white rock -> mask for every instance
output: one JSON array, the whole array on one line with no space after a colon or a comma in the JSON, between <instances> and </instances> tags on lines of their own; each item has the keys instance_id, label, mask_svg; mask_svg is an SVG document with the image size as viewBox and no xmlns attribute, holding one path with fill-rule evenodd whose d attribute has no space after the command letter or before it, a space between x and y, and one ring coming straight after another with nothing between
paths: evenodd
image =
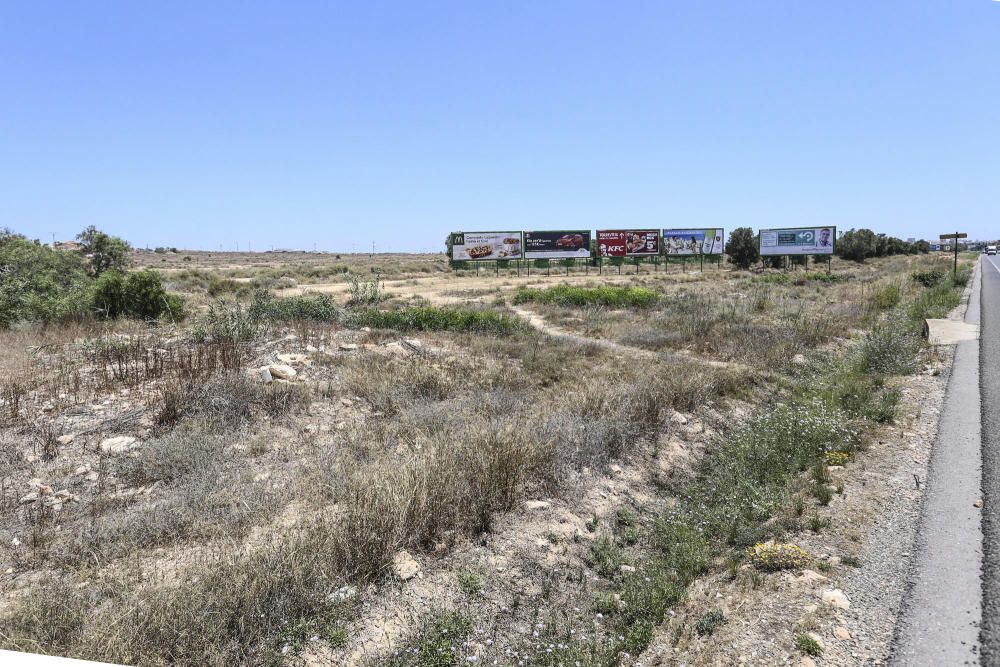
<instances>
[{"instance_id":1,"label":"white rock","mask_svg":"<svg viewBox=\"0 0 1000 667\"><path fill-rule=\"evenodd\" d=\"M270 384L273 380L272 375L268 367L264 367L259 369L261 378L264 384Z\"/></svg>"},{"instance_id":2,"label":"white rock","mask_svg":"<svg viewBox=\"0 0 1000 667\"><path fill-rule=\"evenodd\" d=\"M39 492L32 491L21 498L19 502L22 504L26 504L34 502L38 500L40 496Z\"/></svg>"},{"instance_id":3,"label":"white rock","mask_svg":"<svg viewBox=\"0 0 1000 667\"><path fill-rule=\"evenodd\" d=\"M300 354L277 354L277 360L283 364L288 365L305 365L309 363L306 355Z\"/></svg>"},{"instance_id":4,"label":"white rock","mask_svg":"<svg viewBox=\"0 0 1000 667\"><path fill-rule=\"evenodd\" d=\"M344 407L351 407L355 404L354 403L351 399L347 398L342 398L341 397L340 402Z\"/></svg>"},{"instance_id":5,"label":"white rock","mask_svg":"<svg viewBox=\"0 0 1000 667\"><path fill-rule=\"evenodd\" d=\"M282 380L290 380L296 377L297 371L289 365L279 364L271 364L267 369L272 377L272 378Z\"/></svg>"},{"instance_id":6,"label":"white rock","mask_svg":"<svg viewBox=\"0 0 1000 667\"><path fill-rule=\"evenodd\" d=\"M833 633L834 637L840 640L846 641L851 639L851 635L848 629L842 626L834 627Z\"/></svg>"},{"instance_id":7,"label":"white rock","mask_svg":"<svg viewBox=\"0 0 1000 667\"><path fill-rule=\"evenodd\" d=\"M796 579L799 582L809 584L815 584L815 583L828 581L828 578L812 570L804 569Z\"/></svg>"},{"instance_id":8,"label":"white rock","mask_svg":"<svg viewBox=\"0 0 1000 667\"><path fill-rule=\"evenodd\" d=\"M671 421L676 424L681 425L685 425L688 423L688 419L684 415L680 413L675 411L671 417Z\"/></svg>"},{"instance_id":9,"label":"white rock","mask_svg":"<svg viewBox=\"0 0 1000 667\"><path fill-rule=\"evenodd\" d=\"M116 436L102 440L99 446L102 452L108 454L122 454L137 448L139 445L135 437L124 435Z\"/></svg>"},{"instance_id":10,"label":"white rock","mask_svg":"<svg viewBox=\"0 0 1000 667\"><path fill-rule=\"evenodd\" d=\"M636 568L634 566L626 565L620 565L620 571L625 574L631 574L636 572Z\"/></svg>"},{"instance_id":11,"label":"white rock","mask_svg":"<svg viewBox=\"0 0 1000 667\"><path fill-rule=\"evenodd\" d=\"M807 363L806 357L802 354L795 354L792 359L792 363L798 365L803 365Z\"/></svg>"},{"instance_id":12,"label":"white rock","mask_svg":"<svg viewBox=\"0 0 1000 667\"><path fill-rule=\"evenodd\" d=\"M811 657L807 656L802 656L799 662L799 667L816 667L816 663Z\"/></svg>"},{"instance_id":13,"label":"white rock","mask_svg":"<svg viewBox=\"0 0 1000 667\"><path fill-rule=\"evenodd\" d=\"M407 551L403 550L396 554L393 561L393 571L396 577L403 581L407 581L417 576L420 572L420 568L419 564Z\"/></svg>"},{"instance_id":14,"label":"white rock","mask_svg":"<svg viewBox=\"0 0 1000 667\"><path fill-rule=\"evenodd\" d=\"M530 500L525 502L525 508L528 510L542 510L547 509L551 507L551 503L549 501L535 500Z\"/></svg>"},{"instance_id":15,"label":"white rock","mask_svg":"<svg viewBox=\"0 0 1000 667\"><path fill-rule=\"evenodd\" d=\"M56 440L59 445L66 446L74 442L75 436L71 434L60 435Z\"/></svg>"},{"instance_id":16,"label":"white rock","mask_svg":"<svg viewBox=\"0 0 1000 667\"><path fill-rule=\"evenodd\" d=\"M822 592L822 598L823 602L839 609L848 609L850 606L850 602L847 596L839 589L833 589Z\"/></svg>"}]
</instances>

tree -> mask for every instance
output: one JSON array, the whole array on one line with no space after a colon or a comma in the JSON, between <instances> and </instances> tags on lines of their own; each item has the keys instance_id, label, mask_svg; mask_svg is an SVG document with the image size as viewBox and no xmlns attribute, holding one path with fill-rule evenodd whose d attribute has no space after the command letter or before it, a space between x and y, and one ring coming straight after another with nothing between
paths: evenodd
<instances>
[{"instance_id":1,"label":"tree","mask_svg":"<svg viewBox=\"0 0 1000 667\"><path fill-rule=\"evenodd\" d=\"M106 234L92 225L76 236L82 247L82 253L89 258L91 271L95 276L99 276L106 271L111 270L126 272L131 262L131 247L127 242L120 238Z\"/></svg>"},{"instance_id":2,"label":"tree","mask_svg":"<svg viewBox=\"0 0 1000 667\"><path fill-rule=\"evenodd\" d=\"M741 227L733 230L728 239L724 250L729 257L729 262L742 269L747 269L760 259L759 250L756 239L751 228L747 227Z\"/></svg>"},{"instance_id":3,"label":"tree","mask_svg":"<svg viewBox=\"0 0 1000 667\"><path fill-rule=\"evenodd\" d=\"M852 260L860 263L868 258L876 256L878 249L878 239L873 231L866 229L853 229L844 233L837 243L836 249L837 255L843 259Z\"/></svg>"}]
</instances>

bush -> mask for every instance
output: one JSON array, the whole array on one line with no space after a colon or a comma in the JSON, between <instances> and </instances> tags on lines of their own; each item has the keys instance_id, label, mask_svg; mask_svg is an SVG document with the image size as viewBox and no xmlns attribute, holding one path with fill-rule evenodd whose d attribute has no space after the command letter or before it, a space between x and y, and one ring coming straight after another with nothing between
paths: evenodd
<instances>
[{"instance_id":1,"label":"bush","mask_svg":"<svg viewBox=\"0 0 1000 667\"><path fill-rule=\"evenodd\" d=\"M57 251L10 232L0 233L0 327L8 327L21 321L50 323L89 316L87 292L90 283L82 257L78 253Z\"/></svg>"},{"instance_id":2,"label":"bush","mask_svg":"<svg viewBox=\"0 0 1000 667\"><path fill-rule=\"evenodd\" d=\"M866 336L860 350L859 369L865 372L886 375L904 375L912 373L916 370L921 341L915 332L897 319L876 325Z\"/></svg>"},{"instance_id":3,"label":"bush","mask_svg":"<svg viewBox=\"0 0 1000 667\"><path fill-rule=\"evenodd\" d=\"M380 286L378 277L374 278L370 281L362 281L355 276L351 276L349 286L350 292L349 305L359 305L374 306L384 300L385 296Z\"/></svg>"},{"instance_id":4,"label":"bush","mask_svg":"<svg viewBox=\"0 0 1000 667\"><path fill-rule=\"evenodd\" d=\"M165 314L175 317L183 313L183 303L177 295L170 299L163 287L159 274L152 271L139 271L124 275L115 270L108 270L97 277L92 286L91 301L93 311L105 319L117 319L123 317L147 320L154 320Z\"/></svg>"},{"instance_id":5,"label":"bush","mask_svg":"<svg viewBox=\"0 0 1000 667\"><path fill-rule=\"evenodd\" d=\"M741 269L747 269L760 259L758 244L751 228L747 227L742 227L734 229L726 243L725 250L730 262Z\"/></svg>"},{"instance_id":6,"label":"bush","mask_svg":"<svg viewBox=\"0 0 1000 667\"><path fill-rule=\"evenodd\" d=\"M223 299L213 302L205 313L195 323L192 329L192 334L195 339L201 341L207 340L233 342L243 342L256 340L264 335L268 330L268 323L263 313L250 307L245 307L240 303Z\"/></svg>"},{"instance_id":7,"label":"bush","mask_svg":"<svg viewBox=\"0 0 1000 667\"><path fill-rule=\"evenodd\" d=\"M249 311L252 317L262 320L277 322L284 322L300 320L307 320L321 322L334 322L340 320L340 311L331 295L325 294L305 295L280 298L275 297L269 292L259 288L255 293Z\"/></svg>"},{"instance_id":8,"label":"bush","mask_svg":"<svg viewBox=\"0 0 1000 667\"><path fill-rule=\"evenodd\" d=\"M926 287L932 287L940 283L945 278L945 271L938 269L928 269L926 270L922 270L914 271L911 275L912 280Z\"/></svg>"}]
</instances>

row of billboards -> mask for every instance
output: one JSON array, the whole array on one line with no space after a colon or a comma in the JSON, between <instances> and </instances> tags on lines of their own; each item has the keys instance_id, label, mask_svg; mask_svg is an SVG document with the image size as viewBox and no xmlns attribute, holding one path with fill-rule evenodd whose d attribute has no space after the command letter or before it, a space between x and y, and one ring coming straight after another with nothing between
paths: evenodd
<instances>
[{"instance_id":1,"label":"row of billboards","mask_svg":"<svg viewBox=\"0 0 1000 667\"><path fill-rule=\"evenodd\" d=\"M590 230L556 231L460 232L452 234L452 259L456 261L473 261L574 258L589 258L591 254L591 242L592 234ZM632 230L598 230L595 237L598 257L637 257L707 255L721 255L724 251L724 229L636 229ZM833 254L836 232L835 226L760 230L759 247L761 255Z\"/></svg>"}]
</instances>

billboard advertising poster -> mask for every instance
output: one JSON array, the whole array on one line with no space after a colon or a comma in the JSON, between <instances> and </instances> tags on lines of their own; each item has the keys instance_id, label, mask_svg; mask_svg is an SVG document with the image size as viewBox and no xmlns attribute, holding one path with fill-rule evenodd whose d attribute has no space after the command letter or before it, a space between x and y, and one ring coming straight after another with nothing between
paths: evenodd
<instances>
[{"instance_id":1,"label":"billboard advertising poster","mask_svg":"<svg viewBox=\"0 0 1000 667\"><path fill-rule=\"evenodd\" d=\"M715 255L722 254L724 250L724 229L663 229L663 237L664 255Z\"/></svg>"},{"instance_id":2,"label":"billboard advertising poster","mask_svg":"<svg viewBox=\"0 0 1000 667\"><path fill-rule=\"evenodd\" d=\"M597 232L597 240L598 254L603 257L623 257L627 256L638 257L659 255L659 232L655 230L603 230Z\"/></svg>"},{"instance_id":3,"label":"billboard advertising poster","mask_svg":"<svg viewBox=\"0 0 1000 667\"><path fill-rule=\"evenodd\" d=\"M811 254L833 254L836 235L836 227L827 227L790 228L778 229L761 229L759 236L759 246L760 254L764 256L773 256Z\"/></svg>"},{"instance_id":4,"label":"billboard advertising poster","mask_svg":"<svg viewBox=\"0 0 1000 667\"><path fill-rule=\"evenodd\" d=\"M576 258L586 258L590 256L590 241L591 233L588 229L577 231L538 231L524 232L524 258L529 259Z\"/></svg>"},{"instance_id":5,"label":"billboard advertising poster","mask_svg":"<svg viewBox=\"0 0 1000 667\"><path fill-rule=\"evenodd\" d=\"M520 230L507 232L473 232L455 233L452 238L452 259L456 261L477 261L522 259L522 239Z\"/></svg>"}]
</instances>

